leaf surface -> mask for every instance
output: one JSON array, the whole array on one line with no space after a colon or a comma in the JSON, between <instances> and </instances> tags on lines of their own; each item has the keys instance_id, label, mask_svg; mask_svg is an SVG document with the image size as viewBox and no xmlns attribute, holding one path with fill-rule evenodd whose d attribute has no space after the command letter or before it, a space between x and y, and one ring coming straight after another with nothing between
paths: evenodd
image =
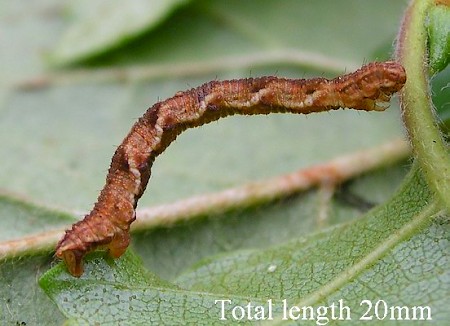
<instances>
[{"instance_id":1,"label":"leaf surface","mask_svg":"<svg viewBox=\"0 0 450 326\"><path fill-rule=\"evenodd\" d=\"M139 27L129 33L119 24L110 25L107 34L86 33L76 42L64 44L63 35L69 30L105 20L105 16L71 16L70 7L84 4L47 0L27 4L27 10L18 2L0 0L0 27L2 38L0 89L0 158L0 186L4 191L0 200L0 242L69 224L91 208L101 188L113 152L133 123L150 105L175 93L210 80L266 75L293 77L334 76L368 61L388 58L401 14L405 4L401 1L282 1L204 1L191 1L174 12L171 6L182 2L172 2L155 18L143 12L138 15ZM119 261L103 260L102 255L94 255L94 264L88 264L88 278L75 285L59 264L41 282L57 304L53 305L36 282L42 274L55 265L53 256L35 249L25 256L0 261L0 318L7 323L48 324L61 323L65 317L80 321L94 313L80 295L88 288L101 295L105 289L119 295L105 297L112 305L103 311L95 312L99 319L109 320L111 311L120 318L132 304L121 304L135 291L145 312L144 302L161 295L173 301L174 306L155 306L153 300L149 307L174 318L183 306L198 305L198 309L185 310L186 320L200 320L199 313L213 321L217 311L211 304L211 298L231 297L241 304L249 299L264 300L272 295L281 297L281 289L267 285L253 295L241 297L234 284L240 270L230 274L231 283L218 283L222 271L216 265L223 261L243 268L242 273L263 268L267 257L286 251L304 255L290 244L305 241L312 247L316 244L325 247L323 236L343 234L365 210L359 203L381 204L390 198L409 169L409 163L405 162L363 176L342 187L341 193L355 195L358 204L352 204L343 196L333 197L326 226L337 229L324 229L317 222L321 194L313 191L256 207L240 209L167 228L150 230L133 235L132 249L142 260L142 264L132 252ZM302 168L404 135L396 102L382 115L344 111L306 116L233 117L185 133L156 161L147 193L140 202L140 207L170 202L196 194L208 193ZM429 284L439 284L438 292L448 289L448 268L440 268L444 261L446 247L420 246L420 242L433 237L439 244L446 219L436 218L415 233L412 238L397 244L412 252L429 250L436 261L414 260L410 265L420 275L429 275ZM375 285L365 278L366 288L357 283L353 288L347 283L336 292L356 302L360 297L357 288L376 290L384 275L369 267L361 272L381 277ZM65 62L78 62L73 68L49 68L49 57L62 44L75 54ZM208 265L215 270L209 277L212 286L199 293L196 289L205 286L194 282ZM137 65L151 71L142 78L134 79L122 74ZM446 89L439 87L434 99L443 113L447 102ZM382 260L375 265L393 272L396 262ZM359 258L370 252L377 245L367 240ZM246 288L249 294L256 285L249 276ZM257 253L264 258L259 264L248 257ZM220 286L229 286L230 294L219 293ZM441 85L445 86L449 76L440 74ZM442 296L436 295L436 307L440 307ZM88 52L76 52L89 43ZM330 281L321 275L319 285ZM339 266L329 270L339 276ZM125 7L121 4L112 11L119 12ZM69 301L59 301L64 292ZM414 201L413 212L421 211ZM105 71L109 77L97 79ZM384 240L390 235L379 231ZM100 285L99 277L109 280ZM44 280L55 280L54 287Z\"/></svg>"},{"instance_id":2,"label":"leaf surface","mask_svg":"<svg viewBox=\"0 0 450 326\"><path fill-rule=\"evenodd\" d=\"M158 24L162 21L177 7L187 2L186 0L154 0L150 1L140 0L122 1L99 0L95 1L79 1L71 3L67 10L71 13L71 25L64 34L60 42L56 47L52 55L52 61L56 64L69 64L107 51L124 43Z\"/></svg>"},{"instance_id":3,"label":"leaf surface","mask_svg":"<svg viewBox=\"0 0 450 326\"><path fill-rule=\"evenodd\" d=\"M199 323L204 324L217 322L222 313L220 304L215 300L231 300L224 312L228 322L233 323L231 308L238 305L245 307L250 301L255 305L267 305L266 300L270 298L275 302L273 309L275 315L282 315L282 299L286 299L293 304L317 306L328 305L343 299L352 310L353 321L364 314L364 307L359 307L362 300L371 300L375 303L380 297L391 304L400 302L406 306L430 306L433 320L443 322L450 316L447 310L450 262L446 253L448 246L448 216L438 212L419 174L411 175L406 184L390 202L357 220L271 248L240 251L221 257L204 260L177 278L174 283L169 285L144 270L141 264L131 252L119 260L101 259L97 253L89 262L86 273L79 280L69 276L62 263L42 277L41 285L67 316L80 322L101 323L128 321L132 323Z\"/></svg>"}]
</instances>

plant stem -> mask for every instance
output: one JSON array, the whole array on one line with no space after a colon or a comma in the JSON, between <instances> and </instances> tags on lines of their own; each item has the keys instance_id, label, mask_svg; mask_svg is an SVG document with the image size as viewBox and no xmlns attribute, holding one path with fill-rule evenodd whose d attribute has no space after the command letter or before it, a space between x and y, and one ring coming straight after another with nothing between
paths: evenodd
<instances>
[{"instance_id":1,"label":"plant stem","mask_svg":"<svg viewBox=\"0 0 450 326\"><path fill-rule=\"evenodd\" d=\"M429 84L427 60L427 33L425 24L429 10L434 4L434 0L412 0L406 12L399 33L397 48L397 58L407 71L407 81L401 95L402 116L416 157L430 187L437 195L449 211L450 209L450 157L448 153L447 146L440 132L434 116Z\"/></svg>"}]
</instances>

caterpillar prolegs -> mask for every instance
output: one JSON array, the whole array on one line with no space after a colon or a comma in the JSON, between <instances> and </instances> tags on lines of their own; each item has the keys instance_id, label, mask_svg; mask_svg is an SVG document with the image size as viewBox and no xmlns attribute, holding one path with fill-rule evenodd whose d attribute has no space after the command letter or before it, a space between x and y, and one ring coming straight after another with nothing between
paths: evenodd
<instances>
[{"instance_id":1,"label":"caterpillar prolegs","mask_svg":"<svg viewBox=\"0 0 450 326\"><path fill-rule=\"evenodd\" d=\"M177 93L173 97L155 104L137 121L114 154L106 179L106 184L101 192L93 209L82 221L75 223L59 242L56 249L56 256L64 260L71 274L78 277L83 273L82 261L85 254L99 247L107 248L111 256L118 257L124 253L130 241L129 229L131 224L135 219L135 208L148 183L151 167L155 158L185 129L202 125L226 116L237 114L250 115L280 112L307 113L346 108L370 111L381 111L386 109L391 96L402 88L406 80L406 74L404 68L396 62L389 61L368 64L356 71L333 79L318 78L308 79L288 79L273 77L250 78L224 81L212 81L187 91Z\"/></svg>"}]
</instances>

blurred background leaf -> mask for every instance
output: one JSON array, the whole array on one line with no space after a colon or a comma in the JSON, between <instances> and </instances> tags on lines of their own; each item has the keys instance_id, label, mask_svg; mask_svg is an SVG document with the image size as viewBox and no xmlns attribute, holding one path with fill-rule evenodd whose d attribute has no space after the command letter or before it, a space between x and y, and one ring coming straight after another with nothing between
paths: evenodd
<instances>
[{"instance_id":1,"label":"blurred background leaf","mask_svg":"<svg viewBox=\"0 0 450 326\"><path fill-rule=\"evenodd\" d=\"M0 187L8 193L20 194L20 201L8 194L0 203L3 226L0 230L0 241L10 239L11 229L17 237L67 223L68 215L44 207L55 207L64 212L85 212L89 210L102 186L112 153L134 122L150 105L175 93L210 80L266 75L293 77L332 76L359 66L364 62L389 58L405 1L268 1L134 1L153 9L137 13L134 22L113 23L113 16L121 19L133 10L122 2L41 0L26 4L1 0L0 23L2 73L0 77L0 158ZM354 150L363 149L403 135L398 108L394 103L386 113L363 113L342 111L306 116L277 115L258 117L233 117L184 133L155 163L148 191L141 200L140 207L172 201L189 196L218 190L305 167ZM251 209L246 209L133 235L133 245L145 266L163 279L171 281L193 264L206 257L235 250L267 247L320 230L316 220L319 198L315 190L304 194ZM47 324L65 319L37 286L36 279L51 266L52 257L42 253L3 261L0 268L0 307L0 316L9 323ZM342 190L374 204L382 203L390 197L408 170L409 162L374 172L347 184ZM331 202L329 226L352 220L364 212L358 207L338 198ZM137 67L145 72L138 79L128 72ZM445 105L445 89L435 95ZM14 228L22 222L30 226Z\"/></svg>"}]
</instances>

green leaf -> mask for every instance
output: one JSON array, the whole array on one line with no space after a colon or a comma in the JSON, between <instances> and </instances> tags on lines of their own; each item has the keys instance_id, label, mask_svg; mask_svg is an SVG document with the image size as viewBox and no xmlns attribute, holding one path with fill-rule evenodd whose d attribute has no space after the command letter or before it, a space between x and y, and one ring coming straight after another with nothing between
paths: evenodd
<instances>
[{"instance_id":1,"label":"green leaf","mask_svg":"<svg viewBox=\"0 0 450 326\"><path fill-rule=\"evenodd\" d=\"M189 76L165 74L136 83L120 77L101 83L95 83L95 69L85 71L84 77L69 71L63 73L61 84L26 92L19 90L10 93L2 106L0 125L0 139L6 140L0 149L0 157L7 157L0 170L0 181L8 190L26 195L38 202L84 212L90 208L104 182L104 176L113 152L133 123L150 105L177 92L216 78L225 79L277 73L287 77L305 77L321 75L332 68L321 61L315 70L288 64L283 60L275 66L266 64L262 67L240 66L223 71L193 72ZM358 66L382 45L391 44L402 7L387 1L363 4L358 1L349 1L347 5L331 2L316 4L287 1L285 7L271 1L250 3L234 0L226 5L219 0L195 3L174 15L165 25L147 34L129 46L104 56L102 62L127 65L138 62L159 66L164 61L183 69L191 65L193 56L197 62L216 62L220 57L259 53L270 55L273 50L311 53L310 58L328 55L330 46L334 48L330 57L333 67L341 72L349 68L346 64ZM238 184L245 180L255 180L287 172L331 159L338 155L376 145L403 134L400 118L394 102L391 109L383 113L332 112L328 114L303 116L274 115L267 117L231 117L217 123L184 133L157 161L153 170L150 189L159 189L141 199L140 206L173 201L191 195L214 191ZM235 21L247 21L255 32L279 44L269 46L257 39L253 40L248 34L249 26L243 27ZM58 40L49 30L42 28L39 32L47 43ZM312 24L311 14L320 17L325 15L330 25ZM349 16L345 24L333 19L334 15ZM20 53L14 53L7 59L21 58ZM346 6L360 15L349 14ZM223 22L216 15L233 20ZM255 160L241 159L250 154ZM290 33L292 28L306 32ZM336 76L335 72L327 72L327 76ZM218 146L224 150L219 151L211 150ZM268 19L272 29L266 29ZM35 52L44 45L37 44ZM392 10L384 12L386 5ZM265 139L262 151L261 139ZM363 26L356 30L352 26ZM353 34L351 38L341 36ZM329 39L336 43L330 45Z\"/></svg>"},{"instance_id":2,"label":"green leaf","mask_svg":"<svg viewBox=\"0 0 450 326\"><path fill-rule=\"evenodd\" d=\"M220 305L214 300L232 300L225 313L230 323L234 322L229 308L238 305L245 306L249 301L262 306L270 297L276 303L274 314L281 314L281 299L288 299L292 303L306 303L313 306L328 305L342 298L350 308L355 319L365 313L360 303L363 299L376 301L381 298L393 305L414 306L431 306L433 321L443 321L450 317L447 307L450 263L443 250L448 244L448 215L438 214L424 182L418 173L413 173L396 195L388 204L373 211L361 219L275 247L257 250L235 252L227 256L207 259L183 274L172 285L145 271L137 258L130 252L119 260L104 259L98 254L93 255L88 261L85 275L78 279L70 277L62 263L41 277L41 285L66 316L81 323L106 323L125 321L138 324L159 323L173 323L180 324L217 322L221 315ZM370 284L376 284L375 290Z\"/></svg>"},{"instance_id":3,"label":"green leaf","mask_svg":"<svg viewBox=\"0 0 450 326\"><path fill-rule=\"evenodd\" d=\"M428 24L429 44L429 57L431 74L433 75L442 70L449 64L450 60L450 5L435 5L430 8Z\"/></svg>"},{"instance_id":4,"label":"green leaf","mask_svg":"<svg viewBox=\"0 0 450 326\"><path fill-rule=\"evenodd\" d=\"M448 67L433 77L432 90L433 94L435 94L433 102L440 119L448 124L450 121L450 106L448 100L447 100L450 96L450 89L449 85L450 77L450 67Z\"/></svg>"},{"instance_id":5,"label":"green leaf","mask_svg":"<svg viewBox=\"0 0 450 326\"><path fill-rule=\"evenodd\" d=\"M80 324L106 324L110 323L149 324L166 323L164 324L197 323L201 320L203 323L214 322L219 311L214 307L214 294L186 291L159 279L156 275L150 273L142 267L139 259L129 250L124 256L117 260L105 259L99 254L92 255L84 275L78 280L70 276L62 264L48 272L40 281L41 286L45 289L47 293L58 305L68 318Z\"/></svg>"},{"instance_id":6,"label":"green leaf","mask_svg":"<svg viewBox=\"0 0 450 326\"><path fill-rule=\"evenodd\" d=\"M162 22L175 8L187 2L186 0L151 0L153 1L142 0L120 1L104 0L88 1L78 1L71 3L72 8L70 8L72 24L62 37L60 43L52 54L51 59L56 65L69 64L100 54L114 47L118 47Z\"/></svg>"},{"instance_id":7,"label":"green leaf","mask_svg":"<svg viewBox=\"0 0 450 326\"><path fill-rule=\"evenodd\" d=\"M0 318L3 323L14 325L51 323L62 323L64 319L63 315L58 311L46 295L38 288L36 283L43 272L47 270L53 259L49 253L48 247L42 248L35 246L30 246L26 256L4 259L4 252L0 251L0 308ZM12 196L5 193L0 193L0 215L2 223L0 230L0 242L15 239L33 234L38 230L43 231L50 230L58 226L63 226L74 221L73 217L68 214L52 209L45 208L29 202L25 199Z\"/></svg>"},{"instance_id":8,"label":"green leaf","mask_svg":"<svg viewBox=\"0 0 450 326\"><path fill-rule=\"evenodd\" d=\"M2 227L0 230L0 241L8 240L17 238L31 234L38 230L44 231L53 229L58 226L63 226L74 221L73 216L66 213L55 210L52 210L44 207L40 207L35 204L29 202L23 198L15 197L5 193L0 193L0 215L2 218Z\"/></svg>"},{"instance_id":9,"label":"green leaf","mask_svg":"<svg viewBox=\"0 0 450 326\"><path fill-rule=\"evenodd\" d=\"M38 254L5 260L0 260L0 319L4 325L23 325L62 324L65 319L63 315L49 298L39 287L37 282L44 271L48 270L51 265L52 257L47 254Z\"/></svg>"},{"instance_id":10,"label":"green leaf","mask_svg":"<svg viewBox=\"0 0 450 326\"><path fill-rule=\"evenodd\" d=\"M0 242L30 235L71 223L74 215L80 217L91 208L101 188L113 152L133 123L150 105L175 93L210 80L266 75L293 77L332 76L359 66L364 62L389 58L393 41L405 2L392 0L369 1L352 0L298 1L192 1L171 13L167 12L155 21L130 35L131 39L118 32L112 42L94 50L89 55L101 54L87 64L81 63L73 70L48 70L46 56L54 52L66 32L75 24L84 25L89 17L81 16L74 21L67 17L68 8L82 4L53 0L29 2L25 11L21 2L0 0L0 28L2 35L0 90L0 187L8 193L19 193L19 198L6 195L0 202ZM343 111L307 116L234 117L185 133L155 162L148 190L140 202L140 207L170 202L193 195L211 192L310 166L350 152L374 146L404 134L395 100L387 112L374 114ZM93 255L99 264L118 264L142 274L141 284L158 284L178 299L182 290L188 299L196 297L189 289L172 288L175 281L221 258L217 255L238 256L240 252L253 249L273 251L275 247L300 238L312 241L325 229L316 222L321 200L320 192L313 190L303 194L252 208L244 208L177 225L133 234L133 248L142 260L143 267L130 254L115 263ZM37 283L41 275L55 265L54 258L44 249L34 248L26 256L12 257L0 261L0 320L7 324L59 324L65 319L58 306L60 302L52 303ZM326 226L339 228L361 216L366 202L377 205L389 199L404 177L409 164L404 163L374 171L343 186L330 204ZM415 242L402 241L405 250L435 253L435 247L421 247L421 239L430 233L432 237L446 227L445 221L438 220L414 234ZM418 259L414 271L434 272L435 263ZM434 102L448 103L446 89L435 93ZM438 290L446 290L447 268L442 270ZM96 33L86 33L78 43L98 41ZM48 272L68 278L62 266ZM104 18L100 13L93 21L102 22ZM143 292L155 294L151 285ZM367 280L367 285L376 288L380 281L375 284ZM347 199L356 196L356 205ZM204 313L215 316L216 309ZM443 76L442 85L446 85L448 78ZM119 10L127 10L121 1ZM131 275L124 272L122 280ZM241 298L241 304L250 298Z\"/></svg>"}]
</instances>

